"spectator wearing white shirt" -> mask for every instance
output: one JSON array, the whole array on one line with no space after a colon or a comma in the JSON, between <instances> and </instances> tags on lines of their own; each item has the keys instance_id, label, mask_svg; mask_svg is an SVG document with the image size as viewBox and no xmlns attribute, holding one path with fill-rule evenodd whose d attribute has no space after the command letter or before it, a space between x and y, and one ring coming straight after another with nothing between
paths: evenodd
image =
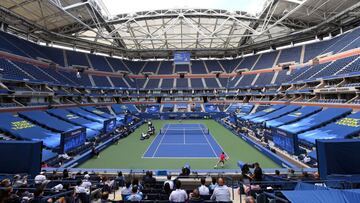
<instances>
[{"instance_id":1,"label":"spectator wearing white shirt","mask_svg":"<svg viewBox=\"0 0 360 203\"><path fill-rule=\"evenodd\" d=\"M90 188L92 184L89 180L90 176L89 174L85 174L84 177L83 181L82 182L81 186L87 189L91 189Z\"/></svg>"},{"instance_id":2,"label":"spectator wearing white shirt","mask_svg":"<svg viewBox=\"0 0 360 203\"><path fill-rule=\"evenodd\" d=\"M175 180L175 184L176 190L172 191L169 197L169 201L174 202L185 202L188 198L188 196L185 190L181 189L181 183L178 179L176 182Z\"/></svg>"},{"instance_id":3,"label":"spectator wearing white shirt","mask_svg":"<svg viewBox=\"0 0 360 203\"><path fill-rule=\"evenodd\" d=\"M169 175L168 174L167 179L164 183L164 187L166 183L169 183L170 188L172 191L174 187L174 183L171 179L171 175Z\"/></svg>"},{"instance_id":4,"label":"spectator wearing white shirt","mask_svg":"<svg viewBox=\"0 0 360 203\"><path fill-rule=\"evenodd\" d=\"M124 201L125 200L127 196L131 194L132 189L131 186L131 182L129 181L127 181L125 185L121 190L121 194Z\"/></svg>"},{"instance_id":5,"label":"spectator wearing white shirt","mask_svg":"<svg viewBox=\"0 0 360 203\"><path fill-rule=\"evenodd\" d=\"M39 175L35 176L34 180L35 182L35 184L41 184L45 183L47 179L45 175L45 171L41 171L41 173Z\"/></svg>"},{"instance_id":6,"label":"spectator wearing white shirt","mask_svg":"<svg viewBox=\"0 0 360 203\"><path fill-rule=\"evenodd\" d=\"M219 178L218 181L218 185L214 190L212 195L210 199L219 202L227 202L231 201L230 199L230 195L229 188L226 186L224 181L223 178Z\"/></svg>"},{"instance_id":7,"label":"spectator wearing white shirt","mask_svg":"<svg viewBox=\"0 0 360 203\"><path fill-rule=\"evenodd\" d=\"M202 196L203 195L209 195L210 193L209 189L205 184L206 180L203 176L203 178L201 178L201 186L197 189L199 190L199 194Z\"/></svg>"}]
</instances>

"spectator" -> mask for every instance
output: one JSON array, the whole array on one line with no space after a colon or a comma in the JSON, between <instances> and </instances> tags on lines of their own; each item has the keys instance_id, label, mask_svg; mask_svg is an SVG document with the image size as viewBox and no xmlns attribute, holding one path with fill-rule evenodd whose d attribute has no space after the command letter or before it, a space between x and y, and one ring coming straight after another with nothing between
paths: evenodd
<instances>
[{"instance_id":1,"label":"spectator","mask_svg":"<svg viewBox=\"0 0 360 203\"><path fill-rule=\"evenodd\" d=\"M178 180L176 180L175 183L176 190L171 192L169 199L169 201L174 202L185 202L187 200L188 196L185 190L181 189L181 182Z\"/></svg>"},{"instance_id":2,"label":"spectator","mask_svg":"<svg viewBox=\"0 0 360 203\"><path fill-rule=\"evenodd\" d=\"M132 183L131 187L137 186L138 190L141 191L142 191L143 187L139 182L140 181L136 178L135 177L132 181Z\"/></svg>"},{"instance_id":3,"label":"spectator","mask_svg":"<svg viewBox=\"0 0 360 203\"><path fill-rule=\"evenodd\" d=\"M252 179L253 180L257 182L258 182L262 181L263 175L262 170L259 164L260 163L255 162L257 163L254 163L254 168L255 166L254 173L251 177Z\"/></svg>"},{"instance_id":4,"label":"spectator","mask_svg":"<svg viewBox=\"0 0 360 203\"><path fill-rule=\"evenodd\" d=\"M275 170L275 177L281 177L280 172L279 170Z\"/></svg>"},{"instance_id":5,"label":"spectator","mask_svg":"<svg viewBox=\"0 0 360 203\"><path fill-rule=\"evenodd\" d=\"M45 175L46 171L44 170L42 171L41 171L39 175L35 176L34 180L36 185L38 185L45 184L47 181L47 179Z\"/></svg>"},{"instance_id":6,"label":"spectator","mask_svg":"<svg viewBox=\"0 0 360 203\"><path fill-rule=\"evenodd\" d=\"M214 190L212 195L210 199L213 200L217 201L217 202L221 201L222 202L226 202L231 201L230 199L230 195L229 188L226 186L224 181L223 178L219 178L218 181L218 185Z\"/></svg>"},{"instance_id":7,"label":"spectator","mask_svg":"<svg viewBox=\"0 0 360 203\"><path fill-rule=\"evenodd\" d=\"M131 190L132 190L131 186L131 182L129 181L127 181L125 185L121 190L122 199L123 199L124 201L126 196L131 194Z\"/></svg>"},{"instance_id":8,"label":"spectator","mask_svg":"<svg viewBox=\"0 0 360 203\"><path fill-rule=\"evenodd\" d=\"M245 199L245 203L256 203L256 202L253 196L247 196Z\"/></svg>"},{"instance_id":9,"label":"spectator","mask_svg":"<svg viewBox=\"0 0 360 203\"><path fill-rule=\"evenodd\" d=\"M34 198L29 201L29 203L45 203L48 201L44 200L43 195L43 189L41 188L37 188L39 189L36 189L33 195L34 195Z\"/></svg>"},{"instance_id":10,"label":"spectator","mask_svg":"<svg viewBox=\"0 0 360 203\"><path fill-rule=\"evenodd\" d=\"M90 188L92 184L89 180L90 176L89 174L85 174L84 176L84 180L83 178L81 186L87 189L91 189Z\"/></svg>"},{"instance_id":11,"label":"spectator","mask_svg":"<svg viewBox=\"0 0 360 203\"><path fill-rule=\"evenodd\" d=\"M82 185L82 180L77 180L77 183L75 187L75 193L78 194L88 194L91 192L83 186Z\"/></svg>"},{"instance_id":12,"label":"spectator","mask_svg":"<svg viewBox=\"0 0 360 203\"><path fill-rule=\"evenodd\" d=\"M170 190L173 190L174 187L174 183L171 179L171 175L167 175L167 179L164 183L164 187L167 182L169 184Z\"/></svg>"},{"instance_id":13,"label":"spectator","mask_svg":"<svg viewBox=\"0 0 360 203\"><path fill-rule=\"evenodd\" d=\"M202 179L201 177L201 185L198 189L199 194L202 195L209 195L210 193L209 188L205 185L206 181L207 180L203 177Z\"/></svg>"},{"instance_id":14,"label":"spectator","mask_svg":"<svg viewBox=\"0 0 360 203\"><path fill-rule=\"evenodd\" d=\"M167 199L170 195L172 191L172 189L170 189L170 184L169 183L165 183L164 188L164 192L163 190L164 193L167 197Z\"/></svg>"},{"instance_id":15,"label":"spectator","mask_svg":"<svg viewBox=\"0 0 360 203\"><path fill-rule=\"evenodd\" d=\"M143 177L143 181L144 185L151 187L155 185L156 184L156 180L153 176L153 175L152 171L147 171L145 176Z\"/></svg>"},{"instance_id":16,"label":"spectator","mask_svg":"<svg viewBox=\"0 0 360 203\"><path fill-rule=\"evenodd\" d=\"M109 193L107 192L103 192L101 198L101 203L108 203L111 201L108 200L109 196Z\"/></svg>"},{"instance_id":17,"label":"spectator","mask_svg":"<svg viewBox=\"0 0 360 203\"><path fill-rule=\"evenodd\" d=\"M198 189L194 189L192 193L190 193L189 203L201 203L205 201L201 198L201 197Z\"/></svg>"},{"instance_id":18,"label":"spectator","mask_svg":"<svg viewBox=\"0 0 360 203\"><path fill-rule=\"evenodd\" d=\"M117 176L115 180L118 187L123 187L125 182L125 180L121 171L119 171Z\"/></svg>"},{"instance_id":19,"label":"spectator","mask_svg":"<svg viewBox=\"0 0 360 203\"><path fill-rule=\"evenodd\" d=\"M26 187L27 183L27 176L24 176L22 179L21 176L17 174L17 175L14 176L13 181L13 185L11 186L16 187Z\"/></svg>"},{"instance_id":20,"label":"spectator","mask_svg":"<svg viewBox=\"0 0 360 203\"><path fill-rule=\"evenodd\" d=\"M134 186L132 189L131 194L126 197L126 200L129 201L133 201L138 202L142 200L143 196L141 192L138 192L138 190L137 186Z\"/></svg>"},{"instance_id":21,"label":"spectator","mask_svg":"<svg viewBox=\"0 0 360 203\"><path fill-rule=\"evenodd\" d=\"M63 172L63 179L68 179L69 177L69 173L67 169L64 169Z\"/></svg>"},{"instance_id":22,"label":"spectator","mask_svg":"<svg viewBox=\"0 0 360 203\"><path fill-rule=\"evenodd\" d=\"M209 186L210 193L212 194L215 188L218 186L217 181L215 177L212 177L212 181L210 185Z\"/></svg>"}]
</instances>

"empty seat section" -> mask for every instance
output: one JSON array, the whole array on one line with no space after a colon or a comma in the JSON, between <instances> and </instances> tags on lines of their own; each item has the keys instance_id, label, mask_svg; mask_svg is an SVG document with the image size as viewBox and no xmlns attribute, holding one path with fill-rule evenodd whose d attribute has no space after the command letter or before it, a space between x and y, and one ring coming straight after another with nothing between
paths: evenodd
<instances>
[{"instance_id":1,"label":"empty seat section","mask_svg":"<svg viewBox=\"0 0 360 203\"><path fill-rule=\"evenodd\" d=\"M135 79L134 79L127 77L123 77L124 82L127 82L127 85L128 83L131 88L136 88L136 83Z\"/></svg>"},{"instance_id":2,"label":"empty seat section","mask_svg":"<svg viewBox=\"0 0 360 203\"><path fill-rule=\"evenodd\" d=\"M265 108L259 111L258 111L255 113L248 115L238 115L238 118L241 120L248 120L263 116L270 113L275 111L277 110L285 107L285 105L283 105L277 104L279 105L274 105L269 107L265 107Z\"/></svg>"},{"instance_id":3,"label":"empty seat section","mask_svg":"<svg viewBox=\"0 0 360 203\"><path fill-rule=\"evenodd\" d=\"M330 39L332 40L327 40L318 42L305 45L304 62L307 62L312 59L316 57L326 50L330 45L336 41L336 39Z\"/></svg>"},{"instance_id":4,"label":"empty seat section","mask_svg":"<svg viewBox=\"0 0 360 203\"><path fill-rule=\"evenodd\" d=\"M62 120L47 113L43 111L30 111L28 112L23 112L19 113L20 116L25 118L39 125L51 130L55 132L59 132L60 133L74 130L79 129L79 126L70 123ZM89 140L90 139L99 135L99 131L91 130L93 129L86 128L86 136Z\"/></svg>"},{"instance_id":5,"label":"empty seat section","mask_svg":"<svg viewBox=\"0 0 360 203\"><path fill-rule=\"evenodd\" d=\"M357 112L339 120L337 122L331 123L323 127L297 135L299 139L304 141L312 145L315 145L317 139L342 139L358 135L360 132L360 127L359 123L360 117L360 112Z\"/></svg>"},{"instance_id":6,"label":"empty seat section","mask_svg":"<svg viewBox=\"0 0 360 203\"><path fill-rule=\"evenodd\" d=\"M111 87L111 85L108 80L107 77L103 76L100 76L92 75L92 77L94 81L96 86L99 87Z\"/></svg>"},{"instance_id":7,"label":"empty seat section","mask_svg":"<svg viewBox=\"0 0 360 203\"><path fill-rule=\"evenodd\" d=\"M39 48L41 49L43 53L46 53L47 57L47 59L49 59L55 63L58 64L63 67L65 66L64 59L64 51L61 49L50 47L40 46Z\"/></svg>"},{"instance_id":8,"label":"empty seat section","mask_svg":"<svg viewBox=\"0 0 360 203\"><path fill-rule=\"evenodd\" d=\"M100 71L113 72L111 68L107 62L104 56L102 56L91 54L86 55L88 56L93 68Z\"/></svg>"},{"instance_id":9,"label":"empty seat section","mask_svg":"<svg viewBox=\"0 0 360 203\"><path fill-rule=\"evenodd\" d=\"M186 78L177 78L176 81L176 88L180 88L185 89L189 88L188 79Z\"/></svg>"},{"instance_id":10,"label":"empty seat section","mask_svg":"<svg viewBox=\"0 0 360 203\"><path fill-rule=\"evenodd\" d=\"M79 78L76 73L77 72L73 72L61 71L60 73L62 74L68 78L73 81L77 84L83 86L90 86L88 87L92 86L91 82L88 75L84 73L81 73Z\"/></svg>"},{"instance_id":11,"label":"empty seat section","mask_svg":"<svg viewBox=\"0 0 360 203\"><path fill-rule=\"evenodd\" d=\"M9 41L7 39L9 35L10 34L5 33L1 31L0 32L0 50L14 54L22 56L29 57L29 55L22 50L17 47Z\"/></svg>"},{"instance_id":12,"label":"empty seat section","mask_svg":"<svg viewBox=\"0 0 360 203\"><path fill-rule=\"evenodd\" d=\"M270 52L261 54L260 58L259 59L252 70L256 70L268 68L272 68L274 65L274 63L278 54L278 51L272 51Z\"/></svg>"},{"instance_id":13,"label":"empty seat section","mask_svg":"<svg viewBox=\"0 0 360 203\"><path fill-rule=\"evenodd\" d=\"M145 63L144 61L130 61L124 60L124 62L130 70L131 71L133 72L131 73L138 74L139 74Z\"/></svg>"},{"instance_id":14,"label":"empty seat section","mask_svg":"<svg viewBox=\"0 0 360 203\"><path fill-rule=\"evenodd\" d=\"M46 111L51 115L70 123L81 126L100 132L102 132L104 128L103 124L99 122L95 122L84 118L75 114L71 113L68 111L64 109L50 109Z\"/></svg>"},{"instance_id":15,"label":"empty seat section","mask_svg":"<svg viewBox=\"0 0 360 203\"><path fill-rule=\"evenodd\" d=\"M106 56L106 60L111 64L111 66L115 72L118 71L123 71L127 72L129 71L125 65L123 60L115 58L107 57Z\"/></svg>"},{"instance_id":16,"label":"empty seat section","mask_svg":"<svg viewBox=\"0 0 360 203\"><path fill-rule=\"evenodd\" d=\"M196 60L197 61L191 61L191 66L192 74L206 74L207 72L207 71L203 62L204 61L200 61Z\"/></svg>"},{"instance_id":17,"label":"empty seat section","mask_svg":"<svg viewBox=\"0 0 360 203\"><path fill-rule=\"evenodd\" d=\"M356 29L354 30L343 35L343 36L339 42L330 47L327 51L328 52L332 51L333 53L344 52L342 51L348 50L350 50L346 48L354 42L358 37L359 39L360 33L360 29Z\"/></svg>"},{"instance_id":18,"label":"empty seat section","mask_svg":"<svg viewBox=\"0 0 360 203\"><path fill-rule=\"evenodd\" d=\"M238 69L249 69L249 70L253 67L259 56L260 55L251 55L253 56L248 56L243 58L243 59L237 68Z\"/></svg>"},{"instance_id":19,"label":"empty seat section","mask_svg":"<svg viewBox=\"0 0 360 203\"><path fill-rule=\"evenodd\" d=\"M211 73L213 71L222 71L223 73L223 70L221 66L220 65L217 60L206 60L204 61L206 65L209 72Z\"/></svg>"},{"instance_id":20,"label":"empty seat section","mask_svg":"<svg viewBox=\"0 0 360 203\"><path fill-rule=\"evenodd\" d=\"M219 81L222 87L227 87L228 79L229 78L218 78Z\"/></svg>"},{"instance_id":21,"label":"empty seat section","mask_svg":"<svg viewBox=\"0 0 360 203\"><path fill-rule=\"evenodd\" d=\"M287 114L288 114L297 110L301 108L300 106L290 105L281 108L263 116L258 117L251 119L249 119L250 122L260 124L264 122L266 126L267 121L272 121L270 120L275 119Z\"/></svg>"},{"instance_id":22,"label":"empty seat section","mask_svg":"<svg viewBox=\"0 0 360 203\"><path fill-rule=\"evenodd\" d=\"M311 79L320 78L326 76L331 76L343 68L348 64L357 58L359 56L350 56L352 57L342 58L344 59L339 59L335 61L325 68L317 73L310 77Z\"/></svg>"},{"instance_id":23,"label":"empty seat section","mask_svg":"<svg viewBox=\"0 0 360 203\"><path fill-rule=\"evenodd\" d=\"M360 55L354 62L336 74L338 75L350 73L355 72L353 73L358 72L360 72Z\"/></svg>"},{"instance_id":24,"label":"empty seat section","mask_svg":"<svg viewBox=\"0 0 360 203\"><path fill-rule=\"evenodd\" d=\"M288 71L286 70L283 70L279 71L279 72L274 83L275 84L280 84L286 82L288 82L291 78L289 74L288 76Z\"/></svg>"},{"instance_id":25,"label":"empty seat section","mask_svg":"<svg viewBox=\"0 0 360 203\"><path fill-rule=\"evenodd\" d=\"M317 113L317 112L321 111L322 108L321 107L311 106L307 106L300 109L289 114L283 116L279 118L271 120L266 122L266 127L270 128L274 127L278 127L282 125L284 125L295 122L313 114Z\"/></svg>"},{"instance_id":26,"label":"empty seat section","mask_svg":"<svg viewBox=\"0 0 360 203\"><path fill-rule=\"evenodd\" d=\"M128 88L128 87L124 81L124 79L119 77L110 77L110 78L112 82L115 87L119 87Z\"/></svg>"},{"instance_id":27,"label":"empty seat section","mask_svg":"<svg viewBox=\"0 0 360 203\"><path fill-rule=\"evenodd\" d=\"M177 64L179 65L175 65L175 73L181 72L185 72L189 73L190 72L189 67L191 65L187 64Z\"/></svg>"},{"instance_id":28,"label":"empty seat section","mask_svg":"<svg viewBox=\"0 0 360 203\"><path fill-rule=\"evenodd\" d=\"M192 78L190 79L191 85L191 87L197 89L203 89L204 87L203 83L201 78Z\"/></svg>"},{"instance_id":29,"label":"empty seat section","mask_svg":"<svg viewBox=\"0 0 360 203\"><path fill-rule=\"evenodd\" d=\"M161 61L160 68L159 66L158 74L172 74L173 72L173 62L171 61Z\"/></svg>"},{"instance_id":30,"label":"empty seat section","mask_svg":"<svg viewBox=\"0 0 360 203\"><path fill-rule=\"evenodd\" d=\"M146 62L146 63L142 71L143 72L151 72L155 74L159 65L160 62L156 61L150 61Z\"/></svg>"},{"instance_id":31,"label":"empty seat section","mask_svg":"<svg viewBox=\"0 0 360 203\"><path fill-rule=\"evenodd\" d=\"M56 83L57 81L50 77L45 73L47 69L41 69L33 65L24 63L16 62L14 62L17 66L23 70L31 75L38 80L43 81Z\"/></svg>"},{"instance_id":32,"label":"empty seat section","mask_svg":"<svg viewBox=\"0 0 360 203\"><path fill-rule=\"evenodd\" d=\"M296 46L298 47L294 47L281 50L281 52L277 62L277 64L288 62L290 62L294 61L298 63L300 62L300 58L301 54L302 46Z\"/></svg>"},{"instance_id":33,"label":"empty seat section","mask_svg":"<svg viewBox=\"0 0 360 203\"><path fill-rule=\"evenodd\" d=\"M246 86L250 86L256 75L257 74L249 74L247 75L243 75L243 76L237 86L238 87Z\"/></svg>"},{"instance_id":34,"label":"empty seat section","mask_svg":"<svg viewBox=\"0 0 360 203\"><path fill-rule=\"evenodd\" d=\"M292 81L299 81L308 79L313 76L322 69L329 65L332 62L326 62L328 63L314 65L309 67L305 69L301 68L299 69L300 73L297 77L294 77Z\"/></svg>"},{"instance_id":35,"label":"empty seat section","mask_svg":"<svg viewBox=\"0 0 360 203\"><path fill-rule=\"evenodd\" d=\"M210 88L219 88L219 86L215 78L206 78L204 79L207 87Z\"/></svg>"},{"instance_id":36,"label":"empty seat section","mask_svg":"<svg viewBox=\"0 0 360 203\"><path fill-rule=\"evenodd\" d=\"M62 74L62 71L58 71L55 69L51 68L47 68L46 71L47 74L54 78L58 81L63 85L77 85L77 83L68 78Z\"/></svg>"},{"instance_id":37,"label":"empty seat section","mask_svg":"<svg viewBox=\"0 0 360 203\"><path fill-rule=\"evenodd\" d=\"M86 66L90 67L87 60L86 55L85 53L73 51L66 50L66 54L68 63L69 66L74 65L79 65Z\"/></svg>"},{"instance_id":38,"label":"empty seat section","mask_svg":"<svg viewBox=\"0 0 360 203\"><path fill-rule=\"evenodd\" d=\"M122 114L120 114L116 116L114 116L110 114L95 108L95 107L90 106L86 106L84 107L80 107L84 110L103 118L108 119L116 118L116 126L118 127L123 125L125 121L125 116Z\"/></svg>"},{"instance_id":39,"label":"empty seat section","mask_svg":"<svg viewBox=\"0 0 360 203\"><path fill-rule=\"evenodd\" d=\"M60 137L61 137L59 133L55 133L40 127L22 118L17 115L14 115L10 113L0 113L0 130L11 135L21 139L27 140L38 141L42 141L45 146L53 149L59 147L60 143Z\"/></svg>"},{"instance_id":40,"label":"empty seat section","mask_svg":"<svg viewBox=\"0 0 360 203\"><path fill-rule=\"evenodd\" d=\"M278 127L277 129L282 131L287 132L294 134L298 134L306 131L311 130L331 122L347 115L351 113L352 109L342 108L329 108L327 109L319 112L294 123Z\"/></svg>"},{"instance_id":41,"label":"empty seat section","mask_svg":"<svg viewBox=\"0 0 360 203\"><path fill-rule=\"evenodd\" d=\"M149 79L149 81L148 81L146 86L145 89L154 89L158 88L160 80L161 79Z\"/></svg>"},{"instance_id":42,"label":"empty seat section","mask_svg":"<svg viewBox=\"0 0 360 203\"><path fill-rule=\"evenodd\" d=\"M171 89L174 88L174 79L163 79L162 81L161 88Z\"/></svg>"},{"instance_id":43,"label":"empty seat section","mask_svg":"<svg viewBox=\"0 0 360 203\"><path fill-rule=\"evenodd\" d=\"M0 68L4 70L2 72L1 70L2 77L9 79L16 79L21 80L26 79L30 79L32 78L25 73L16 67L12 64L10 63L5 59L0 58Z\"/></svg>"},{"instance_id":44,"label":"empty seat section","mask_svg":"<svg viewBox=\"0 0 360 203\"><path fill-rule=\"evenodd\" d=\"M134 104L115 104L111 105L111 107L112 109L116 115L123 114L127 111L128 111L133 114L139 113L140 112Z\"/></svg>"},{"instance_id":45,"label":"empty seat section","mask_svg":"<svg viewBox=\"0 0 360 203\"><path fill-rule=\"evenodd\" d=\"M255 85L266 85L270 84L274 75L274 72L269 72L265 73L260 73L255 83Z\"/></svg>"},{"instance_id":46,"label":"empty seat section","mask_svg":"<svg viewBox=\"0 0 360 203\"><path fill-rule=\"evenodd\" d=\"M148 79L136 79L136 87L139 88L144 88L144 85L147 80Z\"/></svg>"},{"instance_id":47,"label":"empty seat section","mask_svg":"<svg viewBox=\"0 0 360 203\"><path fill-rule=\"evenodd\" d=\"M229 88L231 88L235 87L236 83L238 82L241 77L242 76L234 76L236 77L229 78L228 85Z\"/></svg>"},{"instance_id":48,"label":"empty seat section","mask_svg":"<svg viewBox=\"0 0 360 203\"><path fill-rule=\"evenodd\" d=\"M226 72L230 73L235 70L237 66L238 66L242 59L240 57L240 59L224 60L219 60L219 62L225 70Z\"/></svg>"}]
</instances>

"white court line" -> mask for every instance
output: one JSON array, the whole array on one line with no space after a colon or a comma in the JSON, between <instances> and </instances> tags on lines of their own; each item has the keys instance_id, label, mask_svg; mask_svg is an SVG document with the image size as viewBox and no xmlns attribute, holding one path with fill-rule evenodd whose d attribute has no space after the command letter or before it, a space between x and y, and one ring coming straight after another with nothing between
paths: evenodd
<instances>
[{"instance_id":1,"label":"white court line","mask_svg":"<svg viewBox=\"0 0 360 203\"><path fill-rule=\"evenodd\" d=\"M160 146L164 138L169 127L167 125L167 127L164 133L163 134L161 139L159 143L158 144L157 148L156 148L155 152L154 152L152 157L154 157Z\"/></svg>"},{"instance_id":2,"label":"white court line","mask_svg":"<svg viewBox=\"0 0 360 203\"><path fill-rule=\"evenodd\" d=\"M186 143L186 139L185 134L186 134L185 129L184 127L183 132L184 142L184 146Z\"/></svg>"},{"instance_id":3,"label":"white court line","mask_svg":"<svg viewBox=\"0 0 360 203\"><path fill-rule=\"evenodd\" d=\"M229 160L230 158L230 156L226 153L222 147L217 141L211 134L209 131L209 135L210 134L212 138L215 142L220 148L223 153L224 151L226 156Z\"/></svg>"},{"instance_id":4,"label":"white court line","mask_svg":"<svg viewBox=\"0 0 360 203\"><path fill-rule=\"evenodd\" d=\"M144 159L219 159L216 157L144 157Z\"/></svg>"},{"instance_id":5,"label":"white court line","mask_svg":"<svg viewBox=\"0 0 360 203\"><path fill-rule=\"evenodd\" d=\"M192 146L196 146L209 145L206 143L185 143L187 144L179 143L162 143L162 145L180 145L182 146L187 145Z\"/></svg>"},{"instance_id":6,"label":"white court line","mask_svg":"<svg viewBox=\"0 0 360 203\"><path fill-rule=\"evenodd\" d=\"M159 135L160 136L161 136L161 132L160 131L162 130L159 130L159 132L155 138L153 139L151 143L147 148L143 154L141 158L144 158L145 156L145 155L153 144Z\"/></svg>"},{"instance_id":7,"label":"white court line","mask_svg":"<svg viewBox=\"0 0 360 203\"><path fill-rule=\"evenodd\" d=\"M205 138L208 144L211 148L216 158L218 156L215 151L213 147L210 143L208 139L204 133L202 129L201 129L202 133L202 134ZM198 124L200 127L201 128L201 126L202 125Z\"/></svg>"}]
</instances>

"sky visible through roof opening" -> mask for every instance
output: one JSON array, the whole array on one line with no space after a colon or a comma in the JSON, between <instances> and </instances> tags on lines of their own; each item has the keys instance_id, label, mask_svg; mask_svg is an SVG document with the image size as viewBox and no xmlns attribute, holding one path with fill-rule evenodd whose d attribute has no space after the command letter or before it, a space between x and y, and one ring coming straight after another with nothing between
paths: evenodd
<instances>
[{"instance_id":1,"label":"sky visible through roof opening","mask_svg":"<svg viewBox=\"0 0 360 203\"><path fill-rule=\"evenodd\" d=\"M224 9L230 11L244 11L254 15L261 11L264 6L265 0L129 0L125 1L121 0L102 0L106 6L111 16L114 16L118 14L133 13L141 11L145 11L163 9L186 8L191 8L214 9Z\"/></svg>"}]
</instances>

